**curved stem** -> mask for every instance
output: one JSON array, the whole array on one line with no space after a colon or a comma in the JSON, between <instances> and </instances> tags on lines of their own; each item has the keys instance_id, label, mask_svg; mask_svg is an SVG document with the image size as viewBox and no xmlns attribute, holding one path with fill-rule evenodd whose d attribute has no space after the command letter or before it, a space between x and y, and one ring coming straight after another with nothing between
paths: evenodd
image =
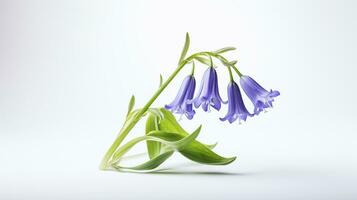
<instances>
[{"instance_id":1,"label":"curved stem","mask_svg":"<svg viewBox=\"0 0 357 200\"><path fill-rule=\"evenodd\" d=\"M207 56L211 59L213 59L210 57L214 57L220 60L223 64L227 66L229 73L231 82L233 79L233 77L231 69L232 67L234 70L238 75L240 78L242 75L242 73L232 64L230 64L228 60L222 56L218 54L211 52L200 52L193 55L194 56L202 55Z\"/></svg>"},{"instance_id":2,"label":"curved stem","mask_svg":"<svg viewBox=\"0 0 357 200\"><path fill-rule=\"evenodd\" d=\"M239 77L243 76L241 72L233 65L231 65L231 66L238 75Z\"/></svg>"},{"instance_id":3,"label":"curved stem","mask_svg":"<svg viewBox=\"0 0 357 200\"><path fill-rule=\"evenodd\" d=\"M195 63L196 62L192 61L192 65L191 76L194 76L195 68Z\"/></svg>"},{"instance_id":4,"label":"curved stem","mask_svg":"<svg viewBox=\"0 0 357 200\"><path fill-rule=\"evenodd\" d=\"M110 159L112 158L113 154L125 138L137 123L146 112L152 104L162 92L169 84L179 72L183 69L185 65L195 58L196 56L203 55L207 56L212 56L219 59L223 62L225 63L229 63L225 58L217 54L210 52L199 52L194 54L193 54L186 59L182 61L176 69L160 87L149 100L144 106L134 117L132 121L128 124L123 126L119 133L119 134L113 143L107 151L102 160L100 165L100 169L104 170L108 168L111 164ZM240 74L238 70L239 69L233 68L236 72ZM231 71L230 74L231 76Z\"/></svg>"},{"instance_id":5,"label":"curved stem","mask_svg":"<svg viewBox=\"0 0 357 200\"><path fill-rule=\"evenodd\" d=\"M230 66L227 66L229 73L230 80L232 83L233 79L234 81L232 71Z\"/></svg>"},{"instance_id":6,"label":"curved stem","mask_svg":"<svg viewBox=\"0 0 357 200\"><path fill-rule=\"evenodd\" d=\"M161 93L168 85L173 79L187 63L187 60L184 60L161 86L149 100L140 111L140 112L135 115L135 117L132 122L122 128L118 136L110 147L107 151L101 162L100 167L100 169L107 169L110 164L108 162L111 158L113 154L121 143L136 124L145 113L151 105Z\"/></svg>"}]
</instances>

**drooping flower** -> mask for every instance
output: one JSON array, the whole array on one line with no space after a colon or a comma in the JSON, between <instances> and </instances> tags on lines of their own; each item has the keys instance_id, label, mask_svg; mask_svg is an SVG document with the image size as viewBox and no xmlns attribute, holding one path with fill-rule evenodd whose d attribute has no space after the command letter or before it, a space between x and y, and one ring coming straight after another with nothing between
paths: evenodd
<instances>
[{"instance_id":1,"label":"drooping flower","mask_svg":"<svg viewBox=\"0 0 357 200\"><path fill-rule=\"evenodd\" d=\"M192 103L190 102L192 99L194 94L196 82L194 76L190 75L191 76L188 76L184 79L177 95L173 102L168 105L165 105L165 108L169 110L174 113L181 114L185 114L185 115L188 119L192 119L195 113L195 112L192 108Z\"/></svg>"},{"instance_id":2,"label":"drooping flower","mask_svg":"<svg viewBox=\"0 0 357 200\"><path fill-rule=\"evenodd\" d=\"M254 105L254 113L257 115L262 111L268 108L273 106L272 103L274 101L274 97L280 96L280 92L275 90L274 91L272 90L268 91L258 84L255 80L248 76L242 75L240 81L241 86L246 94L252 102Z\"/></svg>"},{"instance_id":3,"label":"drooping flower","mask_svg":"<svg viewBox=\"0 0 357 200\"><path fill-rule=\"evenodd\" d=\"M222 121L228 120L230 124L231 122L232 124L235 120L239 119L239 121L243 120L245 122L248 116L253 116L253 114L250 114L246 108L243 101L240 90L237 84L233 81L231 81L228 86L227 88L228 100L228 111L225 117L219 119Z\"/></svg>"},{"instance_id":4,"label":"drooping flower","mask_svg":"<svg viewBox=\"0 0 357 200\"><path fill-rule=\"evenodd\" d=\"M202 79L200 89L197 95L194 99L193 102L195 107L197 108L201 106L201 104L204 111L208 111L210 106L214 108L218 111L221 107L221 103L225 103L220 96L218 86L217 72L216 71L213 67L209 67L205 72Z\"/></svg>"}]
</instances>

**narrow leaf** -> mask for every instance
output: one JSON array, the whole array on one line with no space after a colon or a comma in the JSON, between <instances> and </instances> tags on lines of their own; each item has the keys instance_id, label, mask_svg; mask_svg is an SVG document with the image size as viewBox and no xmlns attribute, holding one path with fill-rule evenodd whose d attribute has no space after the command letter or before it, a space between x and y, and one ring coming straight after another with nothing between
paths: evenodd
<instances>
[{"instance_id":1,"label":"narrow leaf","mask_svg":"<svg viewBox=\"0 0 357 200\"><path fill-rule=\"evenodd\" d=\"M188 33L186 33L185 43L182 51L181 54L178 64L179 64L185 59L187 52L189 48L190 42L190 38Z\"/></svg>"},{"instance_id":2,"label":"narrow leaf","mask_svg":"<svg viewBox=\"0 0 357 200\"><path fill-rule=\"evenodd\" d=\"M224 53L230 51L236 50L236 48L234 47L227 47L214 51L213 52L213 53L218 54Z\"/></svg>"},{"instance_id":3,"label":"narrow leaf","mask_svg":"<svg viewBox=\"0 0 357 200\"><path fill-rule=\"evenodd\" d=\"M174 115L169 111L164 108L160 108L159 110L163 117L159 121L158 126L159 124L159 130L164 131L170 132L174 132L179 134L182 136L187 136L189 133L183 129L179 123L177 121ZM215 144L211 145L203 144L205 145L209 148L212 149L217 145Z\"/></svg>"},{"instance_id":4,"label":"narrow leaf","mask_svg":"<svg viewBox=\"0 0 357 200\"><path fill-rule=\"evenodd\" d=\"M163 78L161 74L160 73L160 78L159 87L161 87L163 82Z\"/></svg>"},{"instance_id":5,"label":"narrow leaf","mask_svg":"<svg viewBox=\"0 0 357 200\"><path fill-rule=\"evenodd\" d=\"M127 116L128 117L134 107L135 103L135 97L133 94L129 102Z\"/></svg>"},{"instance_id":6,"label":"narrow leaf","mask_svg":"<svg viewBox=\"0 0 357 200\"><path fill-rule=\"evenodd\" d=\"M156 168L169 158L174 152L175 151L168 151L154 157L148 161L142 164L132 167L124 167L116 165L112 166L116 169L119 170L125 169L134 170L151 170Z\"/></svg>"},{"instance_id":7,"label":"narrow leaf","mask_svg":"<svg viewBox=\"0 0 357 200\"><path fill-rule=\"evenodd\" d=\"M199 126L192 134L185 136L179 134L174 132L158 131L153 131L153 132L148 134L148 136L153 136L162 139L166 141L171 141L173 142L169 143L171 147L179 150L183 148L190 143L194 141L197 137L200 131L202 126Z\"/></svg>"},{"instance_id":8,"label":"narrow leaf","mask_svg":"<svg viewBox=\"0 0 357 200\"><path fill-rule=\"evenodd\" d=\"M117 149L113 156L111 163L115 163L120 161L121 157L126 153L139 142L148 140L149 141L154 141L170 147L170 149L177 149L178 145L174 142L185 139L185 137L181 135L174 132L158 131L151 131L145 136L138 137L131 140ZM182 144L179 147L185 146L188 142L189 143L193 141L197 135L191 136L189 135L185 136L191 139L186 139L184 144Z\"/></svg>"},{"instance_id":9,"label":"narrow leaf","mask_svg":"<svg viewBox=\"0 0 357 200\"><path fill-rule=\"evenodd\" d=\"M149 158L151 159L160 154L161 144L161 143L153 141L147 141L147 147ZM146 134L150 133L152 131L158 130L158 125L157 116L150 114L147 119L146 124Z\"/></svg>"},{"instance_id":10,"label":"narrow leaf","mask_svg":"<svg viewBox=\"0 0 357 200\"><path fill-rule=\"evenodd\" d=\"M206 145L209 149L213 149L217 146L218 142L217 142L213 144L206 144Z\"/></svg>"},{"instance_id":11,"label":"narrow leaf","mask_svg":"<svg viewBox=\"0 0 357 200\"><path fill-rule=\"evenodd\" d=\"M197 141L194 141L189 144L179 151L182 155L193 161L204 164L217 165L224 165L228 164L232 162L236 159L236 157L226 158L219 155L214 152L209 148L203 144Z\"/></svg>"}]
</instances>

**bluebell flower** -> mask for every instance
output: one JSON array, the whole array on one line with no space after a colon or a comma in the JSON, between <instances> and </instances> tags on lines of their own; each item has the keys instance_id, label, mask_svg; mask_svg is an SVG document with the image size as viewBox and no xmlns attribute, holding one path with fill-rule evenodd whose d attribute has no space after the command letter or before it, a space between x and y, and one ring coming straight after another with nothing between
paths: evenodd
<instances>
[{"instance_id":1,"label":"bluebell flower","mask_svg":"<svg viewBox=\"0 0 357 200\"><path fill-rule=\"evenodd\" d=\"M274 97L279 96L281 92L274 90L275 91L272 90L268 91L258 84L255 80L248 76L243 75L240 80L240 82L241 86L246 94L252 102L254 105L254 112L256 115L267 108L272 107L272 102L274 101Z\"/></svg>"},{"instance_id":2,"label":"bluebell flower","mask_svg":"<svg viewBox=\"0 0 357 200\"><path fill-rule=\"evenodd\" d=\"M176 97L171 104L167 105L165 105L165 108L176 114L185 114L185 115L188 119L192 119L195 113L195 112L192 108L192 103L190 102L192 99L194 94L196 82L194 76L191 75L186 77L182 83L182 84Z\"/></svg>"},{"instance_id":3,"label":"bluebell flower","mask_svg":"<svg viewBox=\"0 0 357 200\"><path fill-rule=\"evenodd\" d=\"M221 107L221 102L225 103L220 96L218 86L217 72L216 71L213 67L209 67L205 72L202 79L200 89L197 95L194 99L193 102L195 107L197 108L201 106L202 105L203 110L207 112L208 111L210 106L211 106L218 111Z\"/></svg>"},{"instance_id":4,"label":"bluebell flower","mask_svg":"<svg viewBox=\"0 0 357 200\"><path fill-rule=\"evenodd\" d=\"M228 111L225 117L219 119L222 121L228 120L230 124L231 122L232 124L235 120L239 119L239 121L243 120L245 122L248 116L253 116L253 114L250 114L246 108L243 101L240 90L237 84L233 81L231 81L228 86L227 88L228 100Z\"/></svg>"}]
</instances>

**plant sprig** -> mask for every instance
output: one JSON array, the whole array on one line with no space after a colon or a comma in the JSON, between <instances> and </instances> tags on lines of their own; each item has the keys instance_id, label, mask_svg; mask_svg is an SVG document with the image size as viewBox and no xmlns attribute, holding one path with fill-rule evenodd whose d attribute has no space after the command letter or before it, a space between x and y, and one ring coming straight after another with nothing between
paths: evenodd
<instances>
[{"instance_id":1,"label":"plant sprig","mask_svg":"<svg viewBox=\"0 0 357 200\"><path fill-rule=\"evenodd\" d=\"M180 56L176 70L164 81L160 74L160 87L143 107L134 110L135 102L135 97L132 96L129 103L126 119L120 131L118 136L108 150L103 159L100 166L101 170L111 169L120 170L135 170L144 171L154 169L168 159L174 152L178 152L187 158L198 163L216 165L223 165L228 164L234 161L236 157L225 158L212 151L216 144L210 145L203 144L196 139L201 129L201 126L190 135L180 126L175 118L170 112L163 108L150 108L151 105L184 67L195 60L208 66L214 66L211 58L215 58L219 60L230 69L232 67L240 76L241 74L235 66L236 61L229 61L221 55L226 52L235 50L235 47L227 47L213 51L204 51L193 54L187 57L187 53L190 45L190 38L187 32L184 46ZM146 140L149 160L136 166L130 167L121 166L120 162L124 155L133 147L137 144ZM136 124L146 115L148 115L146 123L146 133L142 136L133 139L121 146L120 145Z\"/></svg>"}]
</instances>

